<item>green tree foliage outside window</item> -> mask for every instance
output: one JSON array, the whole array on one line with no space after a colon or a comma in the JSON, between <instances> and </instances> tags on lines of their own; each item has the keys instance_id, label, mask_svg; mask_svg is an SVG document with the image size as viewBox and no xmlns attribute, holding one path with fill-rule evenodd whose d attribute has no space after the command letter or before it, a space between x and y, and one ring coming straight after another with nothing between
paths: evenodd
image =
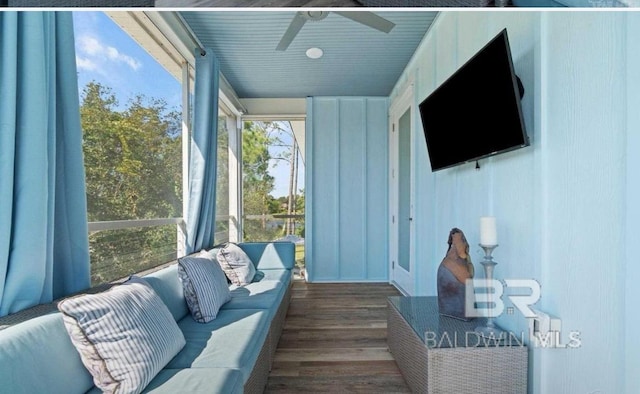
<instances>
[{"instance_id":1,"label":"green tree foliage outside window","mask_svg":"<svg viewBox=\"0 0 640 394\"><path fill-rule=\"evenodd\" d=\"M278 122L244 122L242 137L243 196L243 240L248 241L264 241L277 239L286 234L282 224L272 218L274 214L287 214L287 197L274 198L272 194L275 187L275 178L269 173L270 164L274 162L283 161L291 166L292 155L288 152L292 144L284 144L278 136L283 130ZM298 191L296 202L296 212L304 213L304 197L302 191ZM269 148L274 146L286 147L283 153L273 156ZM304 235L304 224L297 226L297 235Z\"/></svg>"},{"instance_id":2,"label":"green tree foliage outside window","mask_svg":"<svg viewBox=\"0 0 640 394\"><path fill-rule=\"evenodd\" d=\"M118 101L109 88L91 81L83 90L81 108L81 119L83 131L83 146L86 174L88 217L90 222L99 221L182 217L182 168L180 114L175 110L169 110L163 100L151 99L139 96L130 101L124 109L118 109ZM175 225L133 229L103 231L89 234L93 284L114 280L176 258L177 231Z\"/></svg>"},{"instance_id":3,"label":"green tree foliage outside window","mask_svg":"<svg viewBox=\"0 0 640 394\"><path fill-rule=\"evenodd\" d=\"M217 154L217 169L216 192L216 216L225 218L221 220L216 220L215 227L215 232L214 243L218 244L229 241L229 221L226 217L229 213L229 132L227 128L225 116L219 116L218 121Z\"/></svg>"},{"instance_id":4,"label":"green tree foliage outside window","mask_svg":"<svg viewBox=\"0 0 640 394\"><path fill-rule=\"evenodd\" d=\"M268 124L256 122L245 122L242 134L242 157L243 179L243 212L245 217L243 231L245 241L259 241L272 240L278 237L280 233L278 228L270 227L267 218L251 219L246 217L257 215L263 216L268 215L274 211L273 197L270 195L274 188L274 177L269 174L269 166L271 155L268 148L275 140L268 134Z\"/></svg>"}]
</instances>

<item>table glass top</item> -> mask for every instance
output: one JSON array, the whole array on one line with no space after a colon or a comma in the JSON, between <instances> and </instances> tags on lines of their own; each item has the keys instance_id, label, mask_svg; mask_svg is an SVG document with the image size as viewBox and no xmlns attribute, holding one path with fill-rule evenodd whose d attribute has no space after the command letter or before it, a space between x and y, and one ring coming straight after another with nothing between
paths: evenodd
<instances>
[{"instance_id":1,"label":"table glass top","mask_svg":"<svg viewBox=\"0 0 640 394\"><path fill-rule=\"evenodd\" d=\"M474 331L476 327L486 325L486 318L477 318L467 321L445 316L439 314L437 297L415 297L393 296L388 298L390 303L408 323L427 347L432 348L475 347L506 346L524 346L524 338L509 332L505 340L499 341L494 338L482 337Z\"/></svg>"}]
</instances>

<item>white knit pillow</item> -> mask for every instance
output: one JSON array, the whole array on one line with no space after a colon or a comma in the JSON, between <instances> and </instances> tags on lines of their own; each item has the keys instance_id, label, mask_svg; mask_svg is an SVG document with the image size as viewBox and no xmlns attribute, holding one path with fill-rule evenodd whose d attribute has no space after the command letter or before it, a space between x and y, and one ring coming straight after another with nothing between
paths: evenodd
<instances>
[{"instance_id":1,"label":"white knit pillow","mask_svg":"<svg viewBox=\"0 0 640 394\"><path fill-rule=\"evenodd\" d=\"M245 252L237 245L233 243L228 243L218 250L217 257L218 262L231 283L239 286L243 286L251 283L256 273L256 270L254 265Z\"/></svg>"},{"instance_id":2,"label":"white knit pillow","mask_svg":"<svg viewBox=\"0 0 640 394\"><path fill-rule=\"evenodd\" d=\"M63 314L64 323L72 342L80 354L82 362L92 375L95 385L106 393L140 393L154 377L185 345L185 339L170 311L149 284L143 278L133 277L126 282L101 293L80 295L63 300L58 304L58 308Z\"/></svg>"}]
</instances>

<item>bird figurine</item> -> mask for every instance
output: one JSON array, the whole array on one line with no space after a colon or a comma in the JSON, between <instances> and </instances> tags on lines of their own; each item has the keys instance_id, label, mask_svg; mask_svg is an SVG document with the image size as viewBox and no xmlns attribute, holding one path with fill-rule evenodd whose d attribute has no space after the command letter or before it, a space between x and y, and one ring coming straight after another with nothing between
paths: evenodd
<instances>
[{"instance_id":1,"label":"bird figurine","mask_svg":"<svg viewBox=\"0 0 640 394\"><path fill-rule=\"evenodd\" d=\"M472 320L465 315L466 280L473 278L475 270L469 254L469 245L463 232L459 228L454 228L449 232L448 244L449 246L447 252L438 269L437 278L438 303L440 314L464 320Z\"/></svg>"}]
</instances>

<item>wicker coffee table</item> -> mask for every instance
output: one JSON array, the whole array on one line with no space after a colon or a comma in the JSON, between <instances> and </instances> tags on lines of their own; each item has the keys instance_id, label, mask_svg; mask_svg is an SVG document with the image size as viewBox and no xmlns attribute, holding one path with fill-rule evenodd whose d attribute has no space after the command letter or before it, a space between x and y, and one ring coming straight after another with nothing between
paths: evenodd
<instances>
[{"instance_id":1,"label":"wicker coffee table","mask_svg":"<svg viewBox=\"0 0 640 394\"><path fill-rule=\"evenodd\" d=\"M479 318L469 322L439 315L438 310L437 297L388 297L388 345L408 385L414 393L425 393L514 394L527 392L528 349L521 339L521 335L510 335L507 340L499 341L481 337L474 332L475 327L484 323L485 319Z\"/></svg>"}]
</instances>

